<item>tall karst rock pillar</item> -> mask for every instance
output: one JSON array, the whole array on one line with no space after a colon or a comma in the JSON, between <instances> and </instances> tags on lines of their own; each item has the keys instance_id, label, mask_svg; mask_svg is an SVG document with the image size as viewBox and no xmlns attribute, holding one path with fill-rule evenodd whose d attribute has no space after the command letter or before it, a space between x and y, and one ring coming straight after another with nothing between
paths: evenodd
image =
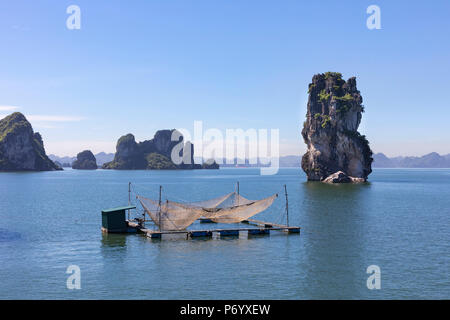
<instances>
[{"instance_id":1,"label":"tall karst rock pillar","mask_svg":"<svg viewBox=\"0 0 450 320\"><path fill-rule=\"evenodd\" d=\"M357 131L364 111L361 95L356 86L356 78L353 77L345 81L340 73L332 72L314 75L309 86L309 95L306 118L303 127L302 134L304 141L307 145L307 150L302 159L302 167L306 174L309 181L342 182L359 182L366 181L368 176L371 172L372 152L365 137Z\"/></svg>"}]
</instances>

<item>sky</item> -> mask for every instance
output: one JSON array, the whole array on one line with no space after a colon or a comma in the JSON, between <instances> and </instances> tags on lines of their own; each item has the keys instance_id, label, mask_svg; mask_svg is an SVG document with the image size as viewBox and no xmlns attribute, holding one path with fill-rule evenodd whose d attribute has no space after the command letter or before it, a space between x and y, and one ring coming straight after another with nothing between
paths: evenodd
<instances>
[{"instance_id":1,"label":"sky","mask_svg":"<svg viewBox=\"0 0 450 320\"><path fill-rule=\"evenodd\" d=\"M193 131L194 121L202 121L204 129L280 129L280 155L302 154L306 149L300 131L306 114L307 89L313 75L329 71L341 72L346 79L355 75L365 108L360 132L366 135L374 152L382 152L389 156L408 155L422 155L433 151L443 154L450 153L449 99L450 77L450 1L255 1L181 0L155 1L75 0L5 1L0 1L0 118L14 111L21 111L42 135L47 153L72 156L83 150L114 152L117 139L124 134L133 133L138 141L150 139L158 129L185 128ZM381 16L381 29L369 30L366 25L368 5L379 5ZM70 4L79 6L81 13L81 29L67 29L66 21L70 15L65 11Z\"/></svg>"}]
</instances>

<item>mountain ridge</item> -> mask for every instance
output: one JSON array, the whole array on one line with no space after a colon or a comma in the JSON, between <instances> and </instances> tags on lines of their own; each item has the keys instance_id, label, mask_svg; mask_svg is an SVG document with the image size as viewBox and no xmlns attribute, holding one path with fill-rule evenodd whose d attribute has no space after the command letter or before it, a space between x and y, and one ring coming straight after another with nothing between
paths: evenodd
<instances>
[{"instance_id":1,"label":"mountain ridge","mask_svg":"<svg viewBox=\"0 0 450 320\"><path fill-rule=\"evenodd\" d=\"M380 152L373 155L374 161L372 165L375 168L446 168L446 167L450 168L450 153L442 155L436 152L432 152L421 156L404 156L388 157L383 153ZM301 159L301 155L288 155L279 157L279 167L300 167ZM446 166L439 166L432 162L425 166L420 163L420 158L436 154L440 157L444 158ZM100 166L104 163L111 161L114 157L114 153L100 152L94 155L96 157L98 165ZM77 157L64 156L64 157L51 154L50 153L49 158L54 161L57 161L61 163L72 163ZM234 164L221 164L220 167L235 167L237 164L237 159L235 159ZM247 160L247 164L238 165L238 166L249 167L259 167L259 165L249 165ZM415 163L415 166L407 165L404 162L406 161ZM201 163L201 158L195 157L195 163ZM104 159L100 160L100 156L104 156ZM66 161L71 159L71 162Z\"/></svg>"},{"instance_id":2,"label":"mountain ridge","mask_svg":"<svg viewBox=\"0 0 450 320\"><path fill-rule=\"evenodd\" d=\"M379 168L450 168L450 154L441 155L436 152L432 152L421 156L400 156L389 158L385 154L381 153L377 153L373 155L374 163L374 167Z\"/></svg>"},{"instance_id":3,"label":"mountain ridge","mask_svg":"<svg viewBox=\"0 0 450 320\"><path fill-rule=\"evenodd\" d=\"M76 156L58 156L54 154L49 154L48 156L52 161L56 161L66 166L66 167L70 167L72 164L77 158ZM98 153L93 155L95 156L98 166L102 166L104 163L112 161L114 157L114 153L110 153L100 152Z\"/></svg>"}]
</instances>

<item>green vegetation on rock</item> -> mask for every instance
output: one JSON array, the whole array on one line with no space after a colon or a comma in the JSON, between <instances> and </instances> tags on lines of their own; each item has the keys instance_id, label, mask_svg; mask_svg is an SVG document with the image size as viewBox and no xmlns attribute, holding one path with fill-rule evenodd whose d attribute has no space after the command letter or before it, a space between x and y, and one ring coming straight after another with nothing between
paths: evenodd
<instances>
[{"instance_id":1,"label":"green vegetation on rock","mask_svg":"<svg viewBox=\"0 0 450 320\"><path fill-rule=\"evenodd\" d=\"M321 102L325 102L328 101L329 97L330 97L330 93L326 93L326 91L324 88L323 91L322 89L318 95L319 99Z\"/></svg>"},{"instance_id":2,"label":"green vegetation on rock","mask_svg":"<svg viewBox=\"0 0 450 320\"><path fill-rule=\"evenodd\" d=\"M340 79L342 78L342 74L338 72L328 72L324 73L324 76L326 80L331 77L334 78Z\"/></svg>"},{"instance_id":3,"label":"green vegetation on rock","mask_svg":"<svg viewBox=\"0 0 450 320\"><path fill-rule=\"evenodd\" d=\"M160 154L156 153L151 153L146 156L146 158L148 165L147 164L147 169L160 170L168 170L177 169L176 165L169 159L166 157Z\"/></svg>"},{"instance_id":4,"label":"green vegetation on rock","mask_svg":"<svg viewBox=\"0 0 450 320\"><path fill-rule=\"evenodd\" d=\"M349 102L353 100L354 100L354 99L351 94L347 93L345 95L340 97L338 96L335 97L336 100L344 102Z\"/></svg>"},{"instance_id":5,"label":"green vegetation on rock","mask_svg":"<svg viewBox=\"0 0 450 320\"><path fill-rule=\"evenodd\" d=\"M326 128L326 127L331 120L331 117L329 115L319 114L321 113L317 113L314 115L314 119L317 120L320 118L322 128Z\"/></svg>"},{"instance_id":6,"label":"green vegetation on rock","mask_svg":"<svg viewBox=\"0 0 450 320\"><path fill-rule=\"evenodd\" d=\"M336 112L339 113L344 114L348 112L350 110L351 106L350 104L355 100L353 96L349 93L347 93L343 96L337 96L333 97L338 101L338 104Z\"/></svg>"},{"instance_id":7,"label":"green vegetation on rock","mask_svg":"<svg viewBox=\"0 0 450 320\"><path fill-rule=\"evenodd\" d=\"M326 128L327 124L329 123L331 119L330 116L326 115L325 115L323 116L322 117L322 121L321 126L322 128Z\"/></svg>"}]
</instances>

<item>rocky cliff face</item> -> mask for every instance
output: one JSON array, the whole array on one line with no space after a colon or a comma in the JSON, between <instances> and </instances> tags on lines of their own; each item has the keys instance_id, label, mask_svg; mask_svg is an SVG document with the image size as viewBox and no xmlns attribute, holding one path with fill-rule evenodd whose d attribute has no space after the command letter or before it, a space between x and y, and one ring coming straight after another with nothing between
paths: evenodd
<instances>
[{"instance_id":1,"label":"rocky cliff face","mask_svg":"<svg viewBox=\"0 0 450 320\"><path fill-rule=\"evenodd\" d=\"M116 147L116 153L113 161L104 164L103 169L194 169L201 168L201 166L194 164L194 150L193 145L189 142L183 143L183 136L179 134L179 139L172 142L172 134L177 133L175 130L158 130L152 139L137 143L134 136L131 133L121 137L118 141ZM172 152L177 152L182 160L180 164L175 164L172 160Z\"/></svg>"},{"instance_id":2,"label":"rocky cliff face","mask_svg":"<svg viewBox=\"0 0 450 320\"><path fill-rule=\"evenodd\" d=\"M95 156L93 154L90 150L86 150L77 154L77 158L72 164L72 168L74 169L89 170L93 170L97 169L97 165Z\"/></svg>"},{"instance_id":3,"label":"rocky cliff face","mask_svg":"<svg viewBox=\"0 0 450 320\"><path fill-rule=\"evenodd\" d=\"M63 170L46 156L42 137L38 132L34 133L32 127L23 114L17 112L8 116L0 121L0 171L44 171Z\"/></svg>"},{"instance_id":4,"label":"rocky cliff face","mask_svg":"<svg viewBox=\"0 0 450 320\"><path fill-rule=\"evenodd\" d=\"M302 159L302 167L310 181L323 181L332 174L342 171L339 175L347 175L351 179L327 179L331 182L354 182L365 181L371 172L372 152L365 137L357 131L359 126L364 108L362 104L362 98L356 86L356 78L353 77L345 81L340 73L328 72L327 73L314 75L312 81L309 85L309 96L307 108L307 113L302 132L303 139L307 145L307 151Z\"/></svg>"},{"instance_id":5,"label":"rocky cliff face","mask_svg":"<svg viewBox=\"0 0 450 320\"><path fill-rule=\"evenodd\" d=\"M143 154L135 140L135 138L132 134L128 134L119 138L116 147L116 153L113 161L105 163L101 168L108 169L145 169L147 165L144 154Z\"/></svg>"}]
</instances>

